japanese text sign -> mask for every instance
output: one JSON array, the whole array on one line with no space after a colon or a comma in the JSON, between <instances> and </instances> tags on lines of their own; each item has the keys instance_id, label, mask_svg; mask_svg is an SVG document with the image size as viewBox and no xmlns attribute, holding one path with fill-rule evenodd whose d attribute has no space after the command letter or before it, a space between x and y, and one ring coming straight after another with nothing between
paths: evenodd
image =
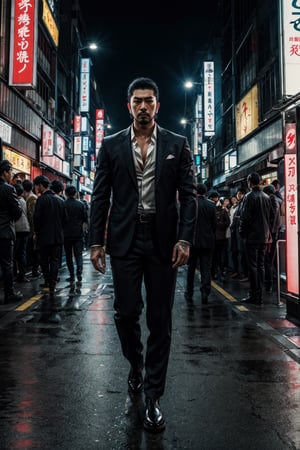
<instances>
[{"instance_id":1,"label":"japanese text sign","mask_svg":"<svg viewBox=\"0 0 300 450\"><path fill-rule=\"evenodd\" d=\"M10 52L9 84L13 86L24 86L35 87L36 83L36 62L37 54L36 50L37 44L37 31L38 19L37 8L38 4L37 0L13 0L11 10L11 27Z\"/></svg>"}]
</instances>

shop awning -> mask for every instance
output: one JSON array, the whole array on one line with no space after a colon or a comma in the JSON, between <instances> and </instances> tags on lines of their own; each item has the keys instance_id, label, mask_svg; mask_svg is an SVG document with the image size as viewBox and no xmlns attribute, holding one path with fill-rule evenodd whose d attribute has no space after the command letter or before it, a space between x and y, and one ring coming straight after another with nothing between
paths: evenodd
<instances>
[{"instance_id":1,"label":"shop awning","mask_svg":"<svg viewBox=\"0 0 300 450\"><path fill-rule=\"evenodd\" d=\"M238 182L246 179L248 175L252 172L256 171L258 173L267 168L277 168L277 164L271 163L269 161L269 153L265 153L259 157L251 160L240 166L235 168L231 173L226 176L226 183L229 184Z\"/></svg>"}]
</instances>

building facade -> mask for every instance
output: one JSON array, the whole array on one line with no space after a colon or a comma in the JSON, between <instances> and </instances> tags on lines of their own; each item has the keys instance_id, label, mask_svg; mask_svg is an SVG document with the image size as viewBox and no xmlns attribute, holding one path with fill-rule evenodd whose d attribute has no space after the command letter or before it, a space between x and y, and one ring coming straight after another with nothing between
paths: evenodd
<instances>
[{"instance_id":1,"label":"building facade","mask_svg":"<svg viewBox=\"0 0 300 450\"><path fill-rule=\"evenodd\" d=\"M72 183L81 191L89 195L92 189L92 185L95 156L95 137L96 109L104 108L93 71L88 47L87 32L80 13L79 2L70 0L33 0L21 3L14 0L0 0L0 30L1 36L0 47L0 135L2 146L2 157L12 161L14 173L19 172L23 178L33 178L42 173L51 179L58 179L65 184ZM83 95L87 98L84 112L80 108L80 100ZM82 59L86 60L85 65L88 69L88 73L81 74ZM82 93L81 86L85 86L86 92Z\"/></svg>"}]
</instances>

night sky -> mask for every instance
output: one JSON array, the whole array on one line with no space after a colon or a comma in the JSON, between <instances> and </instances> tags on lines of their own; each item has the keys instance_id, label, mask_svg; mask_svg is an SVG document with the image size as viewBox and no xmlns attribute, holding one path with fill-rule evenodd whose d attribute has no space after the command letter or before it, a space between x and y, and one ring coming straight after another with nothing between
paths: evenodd
<instances>
[{"instance_id":1,"label":"night sky","mask_svg":"<svg viewBox=\"0 0 300 450\"><path fill-rule=\"evenodd\" d=\"M114 132L126 127L130 124L126 103L127 86L135 77L144 76L153 78L159 86L161 107L158 116L158 124L179 133L184 133L180 120L184 114L185 92L183 84L186 79L190 78L197 81L197 62L203 58L200 51L206 50L208 37L213 32L216 25L217 5L218 1L214 0L204 3L198 4L197 9L201 8L201 14L195 12L195 1L193 8L183 1L180 6L173 5L168 14L164 12L160 13L161 4L157 2L141 3L126 2L122 8L111 2L111 6L98 4L97 9L103 10L101 15L95 12L95 3L90 0L80 0L82 15L89 31L88 36L89 41L97 41L101 48L95 53L91 54L96 76L101 93Z\"/></svg>"}]
</instances>

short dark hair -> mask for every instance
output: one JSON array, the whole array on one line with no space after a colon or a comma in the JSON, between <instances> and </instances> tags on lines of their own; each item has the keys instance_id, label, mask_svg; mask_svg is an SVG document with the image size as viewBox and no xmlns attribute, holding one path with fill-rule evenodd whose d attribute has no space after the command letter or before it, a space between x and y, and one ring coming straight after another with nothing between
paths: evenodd
<instances>
[{"instance_id":1,"label":"short dark hair","mask_svg":"<svg viewBox=\"0 0 300 450\"><path fill-rule=\"evenodd\" d=\"M205 195L207 192L207 186L203 183L201 183L197 185L197 194L200 195Z\"/></svg>"},{"instance_id":2,"label":"short dark hair","mask_svg":"<svg viewBox=\"0 0 300 450\"><path fill-rule=\"evenodd\" d=\"M23 185L20 183L18 183L14 185L14 187L16 191L18 197L22 195L24 191Z\"/></svg>"},{"instance_id":3,"label":"short dark hair","mask_svg":"<svg viewBox=\"0 0 300 450\"><path fill-rule=\"evenodd\" d=\"M243 194L244 196L246 193L246 189L242 188L238 188L240 189L237 189L237 194L239 192Z\"/></svg>"},{"instance_id":4,"label":"short dark hair","mask_svg":"<svg viewBox=\"0 0 300 450\"><path fill-rule=\"evenodd\" d=\"M276 180L273 180L271 184L276 188L276 187L280 185L280 183L278 179L274 179Z\"/></svg>"},{"instance_id":5,"label":"short dark hair","mask_svg":"<svg viewBox=\"0 0 300 450\"><path fill-rule=\"evenodd\" d=\"M63 183L59 180L54 180L51 184L51 189L57 194L63 191L64 189Z\"/></svg>"},{"instance_id":6,"label":"short dark hair","mask_svg":"<svg viewBox=\"0 0 300 450\"><path fill-rule=\"evenodd\" d=\"M263 192L265 192L267 194L275 194L275 188L273 184L269 184L271 185L267 185L263 187Z\"/></svg>"},{"instance_id":7,"label":"short dark hair","mask_svg":"<svg viewBox=\"0 0 300 450\"><path fill-rule=\"evenodd\" d=\"M253 172L248 175L247 180L249 182L253 185L259 185L261 179L260 175L257 172Z\"/></svg>"},{"instance_id":8,"label":"short dark hair","mask_svg":"<svg viewBox=\"0 0 300 450\"><path fill-rule=\"evenodd\" d=\"M67 186L65 190L65 194L69 197L74 197L77 191L75 187L72 185L68 185L70 186Z\"/></svg>"},{"instance_id":9,"label":"short dark hair","mask_svg":"<svg viewBox=\"0 0 300 450\"><path fill-rule=\"evenodd\" d=\"M209 196L210 200L212 198L218 197L219 198L220 196L218 192L219 191L213 190L211 191L210 191Z\"/></svg>"},{"instance_id":10,"label":"short dark hair","mask_svg":"<svg viewBox=\"0 0 300 450\"><path fill-rule=\"evenodd\" d=\"M33 182L30 180L27 179L23 180L22 184L25 192L30 192L33 188Z\"/></svg>"},{"instance_id":11,"label":"short dark hair","mask_svg":"<svg viewBox=\"0 0 300 450\"><path fill-rule=\"evenodd\" d=\"M50 185L50 181L47 176L42 175L38 175L40 176L35 177L33 181L33 183L35 186L41 184L45 187L48 187Z\"/></svg>"},{"instance_id":12,"label":"short dark hair","mask_svg":"<svg viewBox=\"0 0 300 450\"><path fill-rule=\"evenodd\" d=\"M135 79L130 83L127 92L128 103L129 102L134 90L139 89L146 89L153 90L154 95L156 98L158 102L159 98L159 90L157 84L150 78L144 77L140 77Z\"/></svg>"},{"instance_id":13,"label":"short dark hair","mask_svg":"<svg viewBox=\"0 0 300 450\"><path fill-rule=\"evenodd\" d=\"M8 171L12 169L12 165L9 160L5 160L7 159L0 161L0 175L1 175L5 172L3 171Z\"/></svg>"}]
</instances>

